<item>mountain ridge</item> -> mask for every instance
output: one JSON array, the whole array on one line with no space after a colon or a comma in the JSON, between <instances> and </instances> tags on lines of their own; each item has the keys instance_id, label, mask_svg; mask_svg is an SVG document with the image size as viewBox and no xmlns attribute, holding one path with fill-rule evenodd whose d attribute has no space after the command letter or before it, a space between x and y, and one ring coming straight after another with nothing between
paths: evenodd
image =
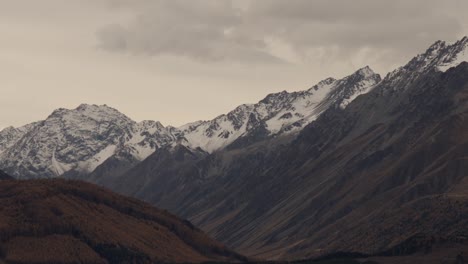
<instances>
[{"instance_id":1,"label":"mountain ridge","mask_svg":"<svg viewBox=\"0 0 468 264\"><path fill-rule=\"evenodd\" d=\"M232 111L209 121L197 121L180 127L164 126L158 121L144 121L137 123L115 109L106 105L96 105L82 104L74 109L60 108L54 111L44 120L18 128L11 127L0 131L0 167L16 177L35 178L51 178L61 176L72 178L79 178L98 170L108 175L127 170L160 148L182 144L193 149L199 148L210 153L231 145L239 147L243 145L277 135L295 133L314 120L328 107L342 107L359 95L367 92L382 79L367 66L340 80L328 78L307 90L289 93L285 91L268 95L256 104L241 105ZM334 96L326 96L334 92Z\"/></svg>"},{"instance_id":2,"label":"mountain ridge","mask_svg":"<svg viewBox=\"0 0 468 264\"><path fill-rule=\"evenodd\" d=\"M463 62L443 72L439 70L437 62L415 75L413 71L400 71L400 76L388 75L386 80L408 80L399 87L392 87L390 81L382 82L369 92L355 99L344 108L330 107L292 139L285 139L281 136L246 144L241 148L228 148L190 160L176 160L171 154L150 157L116 179L111 187L120 192L138 197L190 219L208 233L244 254L270 259L291 259L306 258L337 251L373 253L389 250L412 238L412 234L421 233L428 244L431 236L450 241L456 241L456 230L444 223L451 220L444 215L428 211L423 215L411 215L417 217L416 225L404 216L419 198L429 208L447 210L459 202L463 208L465 199L463 171L468 171L466 161L466 112L468 108L466 95L468 63ZM442 205L436 202L440 196L449 198ZM464 226L463 218L456 218L457 225ZM458 189L458 198L451 193L452 188ZM395 227L401 227L402 233L396 233ZM414 59L402 68L413 64ZM134 178L139 184L131 183Z\"/></svg>"}]
</instances>

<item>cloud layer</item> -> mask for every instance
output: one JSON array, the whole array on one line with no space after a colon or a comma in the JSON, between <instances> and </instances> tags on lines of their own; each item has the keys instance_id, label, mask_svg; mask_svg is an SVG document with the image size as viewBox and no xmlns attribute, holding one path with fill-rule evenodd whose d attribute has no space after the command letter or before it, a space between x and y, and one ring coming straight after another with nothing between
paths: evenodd
<instances>
[{"instance_id":1,"label":"cloud layer","mask_svg":"<svg viewBox=\"0 0 468 264\"><path fill-rule=\"evenodd\" d=\"M109 104L137 120L151 119L161 121L165 124L179 125L201 119L209 119L233 109L240 104L256 102L271 92L303 90L328 77L341 78L366 65L383 75L404 63L439 39L453 41L468 33L468 0L205 0L0 0L0 91L0 128L12 125L18 126L45 118L55 109L60 107L73 108L82 103Z\"/></svg>"},{"instance_id":2,"label":"cloud layer","mask_svg":"<svg viewBox=\"0 0 468 264\"><path fill-rule=\"evenodd\" d=\"M275 57L266 51L267 46L262 36L256 37L248 32L239 30L244 22L243 11L235 7L231 1L219 0L190 1L178 0L157 0L155 1L139 1L133 4L121 1L117 2L118 6L125 8L131 8L135 15L133 21L127 25L113 24L101 29L98 33L101 47L113 51L124 51L138 54L159 55L164 54L185 56L204 61L231 59L245 60L278 61Z\"/></svg>"},{"instance_id":3,"label":"cloud layer","mask_svg":"<svg viewBox=\"0 0 468 264\"><path fill-rule=\"evenodd\" d=\"M461 10L468 10L468 1L460 0L439 1L435 0L390 1L384 0L355 0L351 1L331 0L266 0L262 1L246 0L131 0L108 0L113 8L125 9L132 15L130 21L106 26L98 32L99 45L106 50L152 56L167 55L188 57L195 60L206 61L270 62L289 61L297 59L306 60L349 59L358 54L384 59L412 54L421 48L438 39L453 40L461 36L466 22Z\"/></svg>"}]
</instances>

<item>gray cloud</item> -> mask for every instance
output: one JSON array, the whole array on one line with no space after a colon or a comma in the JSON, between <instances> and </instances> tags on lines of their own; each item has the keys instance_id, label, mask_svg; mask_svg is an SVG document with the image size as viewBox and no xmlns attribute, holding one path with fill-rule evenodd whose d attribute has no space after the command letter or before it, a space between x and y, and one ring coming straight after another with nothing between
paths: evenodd
<instances>
[{"instance_id":1,"label":"gray cloud","mask_svg":"<svg viewBox=\"0 0 468 264\"><path fill-rule=\"evenodd\" d=\"M249 16L255 26L260 28L265 32L286 41L298 48L308 48L320 46L336 45L343 48L360 48L366 46L384 48L404 48L409 44L413 47L421 47L421 42L433 41L435 39L454 39L461 30L460 22L454 17L453 10L444 11L444 6L440 1L426 0L414 0L410 1L362 0L347 1L331 0L293 0L291 1L253 1L249 11ZM451 1L444 1L445 6ZM456 9L456 5L452 5L453 9Z\"/></svg>"},{"instance_id":2,"label":"gray cloud","mask_svg":"<svg viewBox=\"0 0 468 264\"><path fill-rule=\"evenodd\" d=\"M101 48L115 51L126 51L138 54L159 55L164 54L186 56L201 60L212 60L235 59L242 60L251 59L265 61L280 61L276 57L265 51L266 44L262 36L257 37L238 30L243 21L241 10L237 9L231 1L221 0L187 1L179 0L161 1L139 1L134 5L124 1L113 2L119 7L132 8L135 13L135 18L130 24L126 25L113 24L101 29L98 33Z\"/></svg>"},{"instance_id":3,"label":"gray cloud","mask_svg":"<svg viewBox=\"0 0 468 264\"><path fill-rule=\"evenodd\" d=\"M234 1L228 0L159 0L155 1L143 0L130 1L122 0L107 0L115 6L130 10L134 16L131 22L124 24L109 25L98 32L98 37L101 47L108 50L151 55L168 55L183 56L205 61L232 60L247 62L257 61L268 62L279 62L278 57L288 60L288 56L273 48L279 43L289 48L299 58L312 60L328 58L339 59L346 61L355 60L354 55L365 50L367 55L386 60L391 64L393 59L413 54L437 39L454 40L463 33L465 20L461 10L468 10L467 1L461 0L440 1L436 0L389 1L385 0L355 0L351 1L331 0L265 0L261 1L247 0Z\"/></svg>"},{"instance_id":4,"label":"gray cloud","mask_svg":"<svg viewBox=\"0 0 468 264\"><path fill-rule=\"evenodd\" d=\"M11 125L16 126L42 119L59 107L73 108L82 103L109 104L137 120L156 119L166 124L179 125L199 119L210 119L243 103L254 103L270 92L302 90L329 76L340 78L367 64L382 75L403 64L438 39L453 41L468 33L467 0L262 0L40 0L0 0L0 74L2 94L0 98L0 128Z\"/></svg>"}]
</instances>

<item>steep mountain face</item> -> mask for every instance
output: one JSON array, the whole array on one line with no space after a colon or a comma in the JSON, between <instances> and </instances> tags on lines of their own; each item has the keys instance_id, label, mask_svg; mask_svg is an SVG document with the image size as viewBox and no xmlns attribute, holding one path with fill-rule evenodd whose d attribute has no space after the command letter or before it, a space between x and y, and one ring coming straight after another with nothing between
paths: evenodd
<instances>
[{"instance_id":1,"label":"steep mountain face","mask_svg":"<svg viewBox=\"0 0 468 264\"><path fill-rule=\"evenodd\" d=\"M150 121L136 122L111 107L84 104L75 109L57 109L45 120L19 128L8 128L0 131L0 167L15 177L35 178L42 177L50 178L60 176L72 178L83 178L95 182L108 182L110 178L119 176L146 158L160 148L171 148L179 143L193 150L200 149L209 153L228 147L237 148L278 135L295 134L316 118L329 107L344 107L358 95L368 92L381 80L379 75L374 73L368 66L341 80L329 78L305 91L289 93L285 92L269 95L257 104L240 106L228 114L220 116L210 121L202 121L188 124L179 128L165 127L160 122Z\"/></svg>"},{"instance_id":2,"label":"steep mountain face","mask_svg":"<svg viewBox=\"0 0 468 264\"><path fill-rule=\"evenodd\" d=\"M0 202L2 206L0 213L0 262L13 263L194 263L210 261L241 261L246 259L229 250L194 227L187 221L183 221L168 213L154 208L142 202L115 194L109 191L84 182L56 180L0 181Z\"/></svg>"},{"instance_id":3,"label":"steep mountain face","mask_svg":"<svg viewBox=\"0 0 468 264\"><path fill-rule=\"evenodd\" d=\"M420 54L412 59L408 64L395 70L386 76L384 83L388 88L387 90L382 90L382 92L394 92L398 90L403 90L411 84L416 79L420 76L426 74L435 69L443 72L452 67L454 67L464 61L468 61L468 37L465 37L451 45L443 41L437 41L427 49L425 53Z\"/></svg>"},{"instance_id":4,"label":"steep mountain face","mask_svg":"<svg viewBox=\"0 0 468 264\"><path fill-rule=\"evenodd\" d=\"M196 164L200 160L208 156L208 153L199 149L194 150L182 145L178 145L174 147L169 146L161 149L153 153L150 157L138 164L126 173L115 175L110 174L108 175L100 174L96 178L92 173L91 179L87 178L93 182L121 192L122 193L136 197L144 197L149 200L157 199L168 195L173 196L176 190L184 191L186 185L189 190L198 184L204 183L200 179L200 171ZM184 179L188 182L181 182L179 177L172 177L176 175L191 175L190 179ZM168 201L173 207L177 207L178 199ZM184 195L179 196L190 199ZM130 177L128 173L132 173ZM156 185L160 187L155 188ZM133 168L138 167L138 169Z\"/></svg>"},{"instance_id":5,"label":"steep mountain face","mask_svg":"<svg viewBox=\"0 0 468 264\"><path fill-rule=\"evenodd\" d=\"M164 156L151 156L118 179L123 182L112 185L117 191L136 196L190 219L208 233L246 255L275 259L294 259L311 257L337 251L396 254L400 252L410 253L435 243L459 243L468 237L466 220L468 204L467 182L468 160L468 62L442 72L440 66L455 62L467 47L466 38L454 45L436 44L401 68L391 73L370 92L357 98L351 102L327 108L314 122L304 128L294 140L286 134L245 145L241 148L229 148L209 154L177 161L168 151ZM130 179L137 178L151 179L137 186ZM170 160L170 170L161 174L166 160ZM331 92L325 97L332 98L336 94ZM446 47L434 49L438 45Z\"/></svg>"},{"instance_id":6,"label":"steep mountain face","mask_svg":"<svg viewBox=\"0 0 468 264\"><path fill-rule=\"evenodd\" d=\"M314 120L329 107L345 107L348 103L361 94L366 93L379 83L381 79L379 75L373 72L369 67L365 67L352 74L340 80L329 78L322 81L305 91L289 93L285 91L269 95L258 103L251 105L242 105L226 115L222 115L210 121L192 123L178 128L183 132L185 140L184 145L194 149L198 147L210 153L230 145L234 147L245 146L245 141L249 144L274 135L282 135L297 132Z\"/></svg>"},{"instance_id":7,"label":"steep mountain face","mask_svg":"<svg viewBox=\"0 0 468 264\"><path fill-rule=\"evenodd\" d=\"M367 253L390 252L403 252L440 242L456 242L467 237L465 216L468 204L465 189L468 166L468 103L468 64L465 63L445 74L433 71L413 82L402 95L378 96L377 92L388 87L382 86L374 93L369 94L367 100L350 105L349 111L326 113L321 121L311 125L285 154L298 168L279 171L294 182L274 181L288 190L276 200L290 199L290 203L279 208L269 205L270 211L255 220L262 224L262 229L254 232L260 236L246 236L247 242L237 244L246 250L249 243L266 246L273 250L272 245L285 243L278 238L296 237L288 241L295 244L282 254L293 257L313 254L306 251L312 248L330 251L358 251ZM266 234L265 222L276 221L289 214L288 221L275 226L276 232ZM261 194L275 197L275 193L266 191ZM234 235L225 233L234 244ZM253 214L253 206L243 212ZM299 221L302 225L290 226Z\"/></svg>"},{"instance_id":8,"label":"steep mountain face","mask_svg":"<svg viewBox=\"0 0 468 264\"><path fill-rule=\"evenodd\" d=\"M28 131L36 124L34 123L19 128L9 127L6 128L1 131L0 132L0 154L7 149L11 147Z\"/></svg>"},{"instance_id":9,"label":"steep mountain face","mask_svg":"<svg viewBox=\"0 0 468 264\"><path fill-rule=\"evenodd\" d=\"M25 178L47 177L54 177L64 175L88 174L110 157L122 157L131 164L144 159L161 146L176 141L177 136L173 129L163 127L159 122L147 121L136 123L116 110L106 106L86 105L84 104L73 110L59 109L53 112L46 120L28 125L17 129L13 128L8 128L0 132L0 140L2 149L0 153L1 167L12 175L19 178L22 174Z\"/></svg>"}]
</instances>

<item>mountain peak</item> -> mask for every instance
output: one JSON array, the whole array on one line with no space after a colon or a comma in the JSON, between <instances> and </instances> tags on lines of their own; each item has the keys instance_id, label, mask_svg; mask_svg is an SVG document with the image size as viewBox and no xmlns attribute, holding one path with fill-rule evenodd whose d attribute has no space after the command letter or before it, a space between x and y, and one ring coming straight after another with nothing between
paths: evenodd
<instances>
[{"instance_id":1,"label":"mountain peak","mask_svg":"<svg viewBox=\"0 0 468 264\"><path fill-rule=\"evenodd\" d=\"M455 45L464 45L464 46L468 45L468 36L464 36L464 37L456 42Z\"/></svg>"},{"instance_id":2,"label":"mountain peak","mask_svg":"<svg viewBox=\"0 0 468 264\"><path fill-rule=\"evenodd\" d=\"M456 42L452 45L447 47L447 50L443 53L444 57L441 58L441 62L437 64L437 69L443 72L447 71L450 68L457 66L461 63L465 61L468 61L468 37L465 36L460 40Z\"/></svg>"},{"instance_id":3,"label":"mountain peak","mask_svg":"<svg viewBox=\"0 0 468 264\"><path fill-rule=\"evenodd\" d=\"M389 73L383 81L385 84L382 91L393 90L403 90L410 86L411 83L423 74L434 70L444 72L451 68L456 66L464 61L468 61L468 37L464 37L452 44L448 44L444 41L438 40L433 44L424 52L411 59L407 64Z\"/></svg>"},{"instance_id":4,"label":"mountain peak","mask_svg":"<svg viewBox=\"0 0 468 264\"><path fill-rule=\"evenodd\" d=\"M288 95L289 93L285 90L283 90L283 91L275 93L268 94L265 98L260 101L259 103L268 104L274 103L274 102L278 97L282 97Z\"/></svg>"},{"instance_id":5,"label":"mountain peak","mask_svg":"<svg viewBox=\"0 0 468 264\"><path fill-rule=\"evenodd\" d=\"M89 104L83 103L79 105L75 110L81 111L88 110L93 110L101 108L110 108L106 105L101 105L101 106L94 104Z\"/></svg>"},{"instance_id":6,"label":"mountain peak","mask_svg":"<svg viewBox=\"0 0 468 264\"><path fill-rule=\"evenodd\" d=\"M154 130L152 129L160 130L165 128L163 124L162 123L158 121L148 120L144 120L140 122L139 121L138 126L139 126L143 128L145 130Z\"/></svg>"},{"instance_id":7,"label":"mountain peak","mask_svg":"<svg viewBox=\"0 0 468 264\"><path fill-rule=\"evenodd\" d=\"M367 93L373 89L377 84L381 82L381 76L373 71L368 65L364 67L359 69L350 75L336 81L335 86L327 96L325 101L321 103L324 105L333 105L337 106L341 108L346 108L348 104L360 95Z\"/></svg>"},{"instance_id":8,"label":"mountain peak","mask_svg":"<svg viewBox=\"0 0 468 264\"><path fill-rule=\"evenodd\" d=\"M16 128L12 126L8 126L8 127L3 128L5 129L0 130L0 133L10 133L16 131Z\"/></svg>"},{"instance_id":9,"label":"mountain peak","mask_svg":"<svg viewBox=\"0 0 468 264\"><path fill-rule=\"evenodd\" d=\"M350 75L343 78L344 79L338 80L341 82L350 82L357 83L371 79L375 81L376 82L380 82L381 78L379 74L375 73L369 66L366 66L359 69Z\"/></svg>"},{"instance_id":10,"label":"mountain peak","mask_svg":"<svg viewBox=\"0 0 468 264\"><path fill-rule=\"evenodd\" d=\"M334 78L330 77L319 82L315 85L311 87L308 91L309 92L317 91L323 88L323 87L327 87L331 85L336 81L338 81Z\"/></svg>"},{"instance_id":11,"label":"mountain peak","mask_svg":"<svg viewBox=\"0 0 468 264\"><path fill-rule=\"evenodd\" d=\"M105 104L101 105L91 104L80 104L75 110L83 113L102 112L110 113L114 113L123 114L116 109L109 106Z\"/></svg>"},{"instance_id":12,"label":"mountain peak","mask_svg":"<svg viewBox=\"0 0 468 264\"><path fill-rule=\"evenodd\" d=\"M133 123L134 121L129 118L125 115L114 108L105 105L85 104L81 104L74 109L59 108L55 110L48 116L47 120L52 119L70 119L75 120L79 119L81 120L92 119L97 122L117 120L120 120L126 123Z\"/></svg>"},{"instance_id":13,"label":"mountain peak","mask_svg":"<svg viewBox=\"0 0 468 264\"><path fill-rule=\"evenodd\" d=\"M359 74L364 77L366 78L369 77L374 76L377 74L368 66L366 66L362 68L355 72L355 74Z\"/></svg>"},{"instance_id":14,"label":"mountain peak","mask_svg":"<svg viewBox=\"0 0 468 264\"><path fill-rule=\"evenodd\" d=\"M447 45L446 41L438 40L432 44L428 49L426 52L431 51L440 50L442 48L446 47Z\"/></svg>"}]
</instances>

